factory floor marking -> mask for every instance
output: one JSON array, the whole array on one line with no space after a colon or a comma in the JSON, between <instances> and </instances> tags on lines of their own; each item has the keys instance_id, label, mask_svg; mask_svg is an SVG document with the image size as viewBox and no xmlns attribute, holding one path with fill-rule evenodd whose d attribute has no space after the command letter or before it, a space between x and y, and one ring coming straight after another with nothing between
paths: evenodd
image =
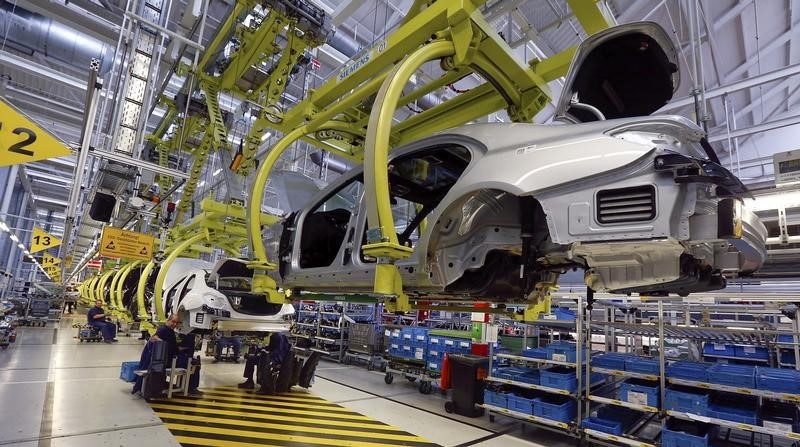
<instances>
[{"instance_id":1,"label":"factory floor marking","mask_svg":"<svg viewBox=\"0 0 800 447\"><path fill-rule=\"evenodd\" d=\"M294 392L273 396L264 396L232 387L218 387L203 390L205 394L196 398L179 397L151 401L150 405L183 447L204 446L213 447L282 446L286 447L319 446L367 447L376 446L390 446L439 447L425 439L404 431L305 392Z\"/></svg>"}]
</instances>

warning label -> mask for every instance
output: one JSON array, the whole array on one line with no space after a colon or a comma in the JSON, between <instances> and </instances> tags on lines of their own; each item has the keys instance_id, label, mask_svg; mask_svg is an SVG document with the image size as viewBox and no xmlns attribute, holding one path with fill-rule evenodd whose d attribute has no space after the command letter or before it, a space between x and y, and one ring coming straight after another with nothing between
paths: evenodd
<instances>
[{"instance_id":1,"label":"warning label","mask_svg":"<svg viewBox=\"0 0 800 447\"><path fill-rule=\"evenodd\" d=\"M141 233L128 231L112 227L105 227L102 234L100 249L100 254L107 257L143 260L150 260L152 256L152 249L154 242L154 236Z\"/></svg>"}]
</instances>

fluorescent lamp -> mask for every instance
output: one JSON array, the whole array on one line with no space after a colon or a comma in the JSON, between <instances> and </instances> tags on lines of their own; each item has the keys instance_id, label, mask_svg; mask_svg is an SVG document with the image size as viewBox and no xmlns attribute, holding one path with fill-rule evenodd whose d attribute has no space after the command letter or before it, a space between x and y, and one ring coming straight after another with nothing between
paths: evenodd
<instances>
[{"instance_id":1,"label":"fluorescent lamp","mask_svg":"<svg viewBox=\"0 0 800 447\"><path fill-rule=\"evenodd\" d=\"M7 232L9 231L9 227L7 226L5 222L0 221L0 231Z\"/></svg>"},{"instance_id":2,"label":"fluorescent lamp","mask_svg":"<svg viewBox=\"0 0 800 447\"><path fill-rule=\"evenodd\" d=\"M222 172L222 168L218 168L220 169L215 170L212 175L215 176L216 176Z\"/></svg>"},{"instance_id":3,"label":"fluorescent lamp","mask_svg":"<svg viewBox=\"0 0 800 447\"><path fill-rule=\"evenodd\" d=\"M34 195L33 198L37 201L39 201L51 203L59 205L66 206L68 205L68 202L63 200L59 200L46 197L38 196Z\"/></svg>"},{"instance_id":4,"label":"fluorescent lamp","mask_svg":"<svg viewBox=\"0 0 800 447\"><path fill-rule=\"evenodd\" d=\"M261 141L263 142L270 138L272 136L271 132L268 132L262 136Z\"/></svg>"},{"instance_id":5,"label":"fluorescent lamp","mask_svg":"<svg viewBox=\"0 0 800 447\"><path fill-rule=\"evenodd\" d=\"M15 234L11 234L10 237L10 239L16 243L20 242L19 241L19 240Z\"/></svg>"},{"instance_id":6,"label":"fluorescent lamp","mask_svg":"<svg viewBox=\"0 0 800 447\"><path fill-rule=\"evenodd\" d=\"M23 244L19 243L18 244L17 243L18 247L24 250L25 250L25 246Z\"/></svg>"},{"instance_id":7,"label":"fluorescent lamp","mask_svg":"<svg viewBox=\"0 0 800 447\"><path fill-rule=\"evenodd\" d=\"M198 188L201 187L203 187L204 186L206 182L204 180L202 181L198 184Z\"/></svg>"}]
</instances>

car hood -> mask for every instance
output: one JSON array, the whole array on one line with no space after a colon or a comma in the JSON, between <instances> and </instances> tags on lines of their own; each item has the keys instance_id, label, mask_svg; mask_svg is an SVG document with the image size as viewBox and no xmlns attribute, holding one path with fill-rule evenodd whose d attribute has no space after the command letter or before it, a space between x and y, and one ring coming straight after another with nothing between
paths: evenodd
<instances>
[{"instance_id":1,"label":"car hood","mask_svg":"<svg viewBox=\"0 0 800 447\"><path fill-rule=\"evenodd\" d=\"M606 119L610 119L650 115L670 100L679 84L678 54L669 36L660 25L652 22L637 22L613 27L597 33L582 42L576 51L566 78L564 87L556 108L555 116L575 122L595 121L599 119L597 111Z\"/></svg>"}]
</instances>

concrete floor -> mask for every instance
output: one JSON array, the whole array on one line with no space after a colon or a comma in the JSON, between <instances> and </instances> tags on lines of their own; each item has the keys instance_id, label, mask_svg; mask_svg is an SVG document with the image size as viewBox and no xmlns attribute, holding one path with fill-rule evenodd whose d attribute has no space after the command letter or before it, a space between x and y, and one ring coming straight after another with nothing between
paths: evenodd
<instances>
[{"instance_id":1,"label":"concrete floor","mask_svg":"<svg viewBox=\"0 0 800 447\"><path fill-rule=\"evenodd\" d=\"M70 319L63 319L56 327L18 329L18 342L0 353L0 445L20 447L77 447L150 445L162 447L179 445L145 402L130 395L131 385L119 380L120 363L138 359L144 342L122 336L117 344L79 343L74 337L76 332ZM488 417L470 418L446 414L443 409L445 397L438 394L421 395L413 385L402 379L386 386L382 373L369 371L360 367L321 362L311 392L321 397L444 446L530 446L565 447L575 444L570 439L498 416L496 423L489 423ZM243 365L230 363L212 364L205 358L201 376L201 388L240 383Z\"/></svg>"}]
</instances>

